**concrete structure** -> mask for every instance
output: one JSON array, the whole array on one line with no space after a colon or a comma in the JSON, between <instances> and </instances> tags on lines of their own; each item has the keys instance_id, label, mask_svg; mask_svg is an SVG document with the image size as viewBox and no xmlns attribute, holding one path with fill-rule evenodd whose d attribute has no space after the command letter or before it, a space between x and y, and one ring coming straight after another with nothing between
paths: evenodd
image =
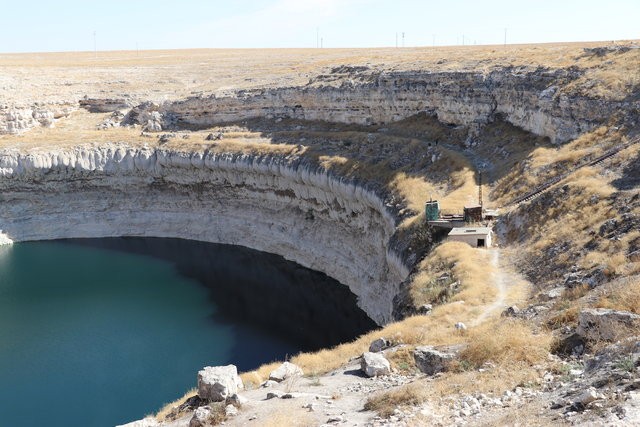
<instances>
[{"instance_id":1,"label":"concrete structure","mask_svg":"<svg viewBox=\"0 0 640 427\"><path fill-rule=\"evenodd\" d=\"M492 243L493 231L487 227L460 227L452 229L448 236L450 241L459 241L467 243L474 247L491 247Z\"/></svg>"}]
</instances>

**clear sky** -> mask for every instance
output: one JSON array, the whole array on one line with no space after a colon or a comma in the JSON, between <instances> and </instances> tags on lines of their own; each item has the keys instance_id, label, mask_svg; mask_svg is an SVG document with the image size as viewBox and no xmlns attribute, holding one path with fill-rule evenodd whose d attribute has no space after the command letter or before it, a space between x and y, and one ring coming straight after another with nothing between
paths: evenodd
<instances>
[{"instance_id":1,"label":"clear sky","mask_svg":"<svg viewBox=\"0 0 640 427\"><path fill-rule=\"evenodd\" d=\"M109 0L97 2L92 0L0 0L0 52L89 51L94 50L94 31L97 50L125 50L182 48L316 47L318 30L324 47L362 47L395 46L398 32L398 44L402 46L402 32L406 46L456 45L465 44L502 44L506 27L508 43L640 39L640 0L439 0L170 0Z\"/></svg>"}]
</instances>

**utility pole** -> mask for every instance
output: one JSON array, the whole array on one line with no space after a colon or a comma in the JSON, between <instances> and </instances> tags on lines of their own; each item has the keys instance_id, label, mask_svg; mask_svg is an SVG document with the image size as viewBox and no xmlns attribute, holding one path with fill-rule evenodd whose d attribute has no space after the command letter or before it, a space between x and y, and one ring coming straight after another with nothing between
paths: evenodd
<instances>
[{"instance_id":1,"label":"utility pole","mask_svg":"<svg viewBox=\"0 0 640 427\"><path fill-rule=\"evenodd\" d=\"M478 193L479 203L479 204L482 209L483 204L482 189L482 173L480 170L478 173L478 187L479 195Z\"/></svg>"},{"instance_id":2,"label":"utility pole","mask_svg":"<svg viewBox=\"0 0 640 427\"><path fill-rule=\"evenodd\" d=\"M405 32L402 32L402 46L404 49L405 45Z\"/></svg>"}]
</instances>

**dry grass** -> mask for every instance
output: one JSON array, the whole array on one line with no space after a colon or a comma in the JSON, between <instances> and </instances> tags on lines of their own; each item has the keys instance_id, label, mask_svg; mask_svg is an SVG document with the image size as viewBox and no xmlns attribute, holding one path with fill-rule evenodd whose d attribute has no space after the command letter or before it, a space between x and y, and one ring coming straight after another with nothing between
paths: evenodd
<instances>
[{"instance_id":1,"label":"dry grass","mask_svg":"<svg viewBox=\"0 0 640 427\"><path fill-rule=\"evenodd\" d=\"M495 291L491 283L492 268L487 268L487 261L486 252L477 250L464 243L458 242L447 242L435 248L419 265L418 273L414 275L409 285L409 294L414 306L418 307L424 304L441 304L450 300L457 301L465 301L474 305L487 303L495 297ZM459 294L454 296L455 290L451 287L456 281L460 281ZM475 286L471 286L471 281L476 282Z\"/></svg>"},{"instance_id":2,"label":"dry grass","mask_svg":"<svg viewBox=\"0 0 640 427\"><path fill-rule=\"evenodd\" d=\"M472 366L479 367L486 362L491 362L503 366L518 364L532 365L543 361L549 352L551 341L550 335L540 331L534 331L531 326L520 320L511 320L499 319L492 322L487 322L476 328L470 329L468 335L468 345L461 351L460 358Z\"/></svg>"},{"instance_id":3,"label":"dry grass","mask_svg":"<svg viewBox=\"0 0 640 427\"><path fill-rule=\"evenodd\" d=\"M522 362L513 364L500 366L480 372L479 370L470 370L448 373L436 379L430 383L429 392L429 398L444 398L459 394L482 393L502 394L505 390L512 390L517 386L531 386L535 384L541 373L533 367Z\"/></svg>"},{"instance_id":4,"label":"dry grass","mask_svg":"<svg viewBox=\"0 0 640 427\"><path fill-rule=\"evenodd\" d=\"M594 159L621 142L622 136L619 132L606 126L602 126L592 131L584 134L572 141L557 147L546 144L532 150L527 156L516 164L511 166L498 181L491 192L491 196L500 204L504 205L518 196L532 190L552 178L568 171L579 165L584 161ZM579 170L578 175L585 172Z\"/></svg>"},{"instance_id":5,"label":"dry grass","mask_svg":"<svg viewBox=\"0 0 640 427\"><path fill-rule=\"evenodd\" d=\"M316 376L337 369L349 360L360 355L367 350L371 341L381 337L389 339L396 343L411 345L444 345L459 344L465 340L464 336L455 333L454 323L461 321L470 324L479 314L481 308L495 298L495 290L493 286L491 273L486 271L488 260L486 251L471 248L467 245L457 242L449 242L440 246L437 253L445 259L457 259L454 269L456 275L461 281L461 291L453 298L451 303L435 307L430 316L413 316L402 321L390 324L381 329L362 336L352 342L343 344L331 349L324 349L314 353L302 353L291 358L291 362L301 367L307 376ZM243 380L257 384L267 379L269 374L278 364L269 364L251 372L242 375ZM465 252L470 256L464 257Z\"/></svg>"},{"instance_id":6,"label":"dry grass","mask_svg":"<svg viewBox=\"0 0 640 427\"><path fill-rule=\"evenodd\" d=\"M261 420L259 425L265 427L281 427L285 426L290 427L307 427L315 425L315 421L311 414L306 410L300 408L290 407L270 411L267 419Z\"/></svg>"},{"instance_id":7,"label":"dry grass","mask_svg":"<svg viewBox=\"0 0 640 427\"><path fill-rule=\"evenodd\" d=\"M44 101L75 97L77 93L87 94L91 97L121 97L125 92L135 99L143 96L160 101L169 97L184 97L196 93L222 92L238 88L257 88L276 85L303 85L309 81L309 75L321 73L344 64L373 66L389 70L474 71L485 73L496 67L513 66L561 68L575 66L587 70L586 75L565 90L583 94L621 98L637 85L637 78L640 50L636 49L620 54L612 53L605 56L585 55L584 48L607 45L601 42L552 44L495 46L467 46L426 48L328 49L203 49L183 50L98 52L97 59L92 52L24 54L0 54L0 72L5 80L7 91L1 95L7 102L20 101ZM32 78L24 79L25 73Z\"/></svg>"},{"instance_id":8,"label":"dry grass","mask_svg":"<svg viewBox=\"0 0 640 427\"><path fill-rule=\"evenodd\" d=\"M155 415L156 419L160 421L165 420L170 413L182 403L189 398L197 394L197 389L193 388L188 391L181 397L177 399L172 402L165 404Z\"/></svg>"},{"instance_id":9,"label":"dry grass","mask_svg":"<svg viewBox=\"0 0 640 427\"><path fill-rule=\"evenodd\" d=\"M610 293L599 298L595 305L596 307L627 311L640 314L640 278L636 277L630 284L623 286L619 286Z\"/></svg>"},{"instance_id":10,"label":"dry grass","mask_svg":"<svg viewBox=\"0 0 640 427\"><path fill-rule=\"evenodd\" d=\"M425 385L420 382L415 382L394 389L378 393L368 398L364 406L364 410L374 411L383 417L390 417L395 409L404 406L415 406L420 404L426 400L428 396L425 390Z\"/></svg>"}]
</instances>

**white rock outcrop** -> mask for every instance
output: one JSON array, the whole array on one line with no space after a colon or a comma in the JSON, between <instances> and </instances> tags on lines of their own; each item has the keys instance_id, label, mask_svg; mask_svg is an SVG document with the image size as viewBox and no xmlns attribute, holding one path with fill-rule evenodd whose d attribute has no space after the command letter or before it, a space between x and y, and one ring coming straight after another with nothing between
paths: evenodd
<instances>
[{"instance_id":1,"label":"white rock outcrop","mask_svg":"<svg viewBox=\"0 0 640 427\"><path fill-rule=\"evenodd\" d=\"M365 352L362 356L361 361L361 369L367 377L375 377L389 374L391 370L389 361L380 353Z\"/></svg>"},{"instance_id":2,"label":"white rock outcrop","mask_svg":"<svg viewBox=\"0 0 640 427\"><path fill-rule=\"evenodd\" d=\"M330 174L305 159L296 156L256 155L237 153L190 152L131 147L124 144L109 144L98 146L83 146L70 149L44 149L23 153L15 149L0 150L0 229L14 241L123 236L172 237L239 245L280 255L304 266L321 271L348 286L357 297L359 306L377 323L383 324L391 320L392 302L400 284L408 275L408 268L390 246L390 240L395 231L396 219L376 192Z\"/></svg>"},{"instance_id":3,"label":"white rock outcrop","mask_svg":"<svg viewBox=\"0 0 640 427\"><path fill-rule=\"evenodd\" d=\"M269 380L279 382L281 382L289 378L303 375L302 369L298 366L292 363L288 362L284 362L276 369L270 373Z\"/></svg>"},{"instance_id":4,"label":"white rock outcrop","mask_svg":"<svg viewBox=\"0 0 640 427\"><path fill-rule=\"evenodd\" d=\"M13 244L13 240L3 233L2 234L2 230L0 230L0 246Z\"/></svg>"},{"instance_id":5,"label":"white rock outcrop","mask_svg":"<svg viewBox=\"0 0 640 427\"><path fill-rule=\"evenodd\" d=\"M416 366L420 371L428 375L434 375L437 373L446 371L456 356L452 353L437 350L431 346L420 346L415 349L413 354Z\"/></svg>"},{"instance_id":6,"label":"white rock outcrop","mask_svg":"<svg viewBox=\"0 0 640 427\"><path fill-rule=\"evenodd\" d=\"M325 121L366 125L395 122L423 112L437 116L440 122L468 126L472 129L492 121L497 114L514 125L536 134L549 137L553 142L565 142L596 126L623 104L576 96L570 97L558 90L557 83L574 77L570 71L561 70L547 71L528 69L497 69L490 72L469 71L449 72L415 71L384 72L362 76L363 82L356 84L343 83L336 85L320 80L313 85L240 91L226 95L196 96L187 99L167 103L162 106L162 113L181 123L193 126L209 126L215 123L225 123L261 117Z\"/></svg>"},{"instance_id":7,"label":"white rock outcrop","mask_svg":"<svg viewBox=\"0 0 640 427\"><path fill-rule=\"evenodd\" d=\"M198 387L198 396L202 399L217 402L223 401L235 394L237 394L238 390L243 388L241 380L238 375L237 369L235 365L206 367L199 371L197 383Z\"/></svg>"}]
</instances>

